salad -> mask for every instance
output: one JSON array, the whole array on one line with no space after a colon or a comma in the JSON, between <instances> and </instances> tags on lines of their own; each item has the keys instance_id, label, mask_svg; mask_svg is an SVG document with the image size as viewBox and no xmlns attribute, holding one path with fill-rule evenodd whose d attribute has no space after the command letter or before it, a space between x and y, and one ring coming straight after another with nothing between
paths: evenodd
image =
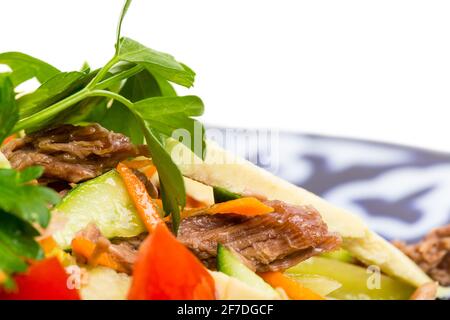
<instances>
[{"instance_id":1,"label":"salad","mask_svg":"<svg viewBox=\"0 0 450 320\"><path fill-rule=\"evenodd\" d=\"M205 138L204 126L197 119L204 111L203 101L197 96L178 96L172 84L191 87L195 78L194 71L168 54L151 49L136 41L121 35L121 26L131 1L124 3L118 25L114 55L102 68L92 69L86 64L78 71L64 72L41 60L19 52L0 53L0 63L8 66L10 71L0 75L0 299L125 299L138 300L283 299L306 300L347 299L434 299L441 289L421 268L399 249L373 232L358 217L227 152ZM18 86L32 78L38 79L40 86L32 92L18 92Z\"/></svg>"}]
</instances>

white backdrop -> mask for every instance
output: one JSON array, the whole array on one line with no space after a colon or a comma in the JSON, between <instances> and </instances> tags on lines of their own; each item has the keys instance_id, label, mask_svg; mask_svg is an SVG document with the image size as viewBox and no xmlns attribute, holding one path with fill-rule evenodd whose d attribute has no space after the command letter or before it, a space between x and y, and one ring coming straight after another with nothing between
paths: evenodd
<instances>
[{"instance_id":1,"label":"white backdrop","mask_svg":"<svg viewBox=\"0 0 450 320\"><path fill-rule=\"evenodd\" d=\"M450 1L403 1L387 0L369 1L229 0L135 0L125 21L123 33L155 49L171 53L194 69L198 74L195 88L189 91L202 97L207 107L204 119L209 124L252 127L268 127L396 142L441 150L450 151L449 119L450 91ZM39 0L1 0L0 5L0 51L22 51L43 59L64 70L78 69L85 59L95 67L105 63L113 52L116 21L122 4L122 0Z\"/></svg>"}]
</instances>

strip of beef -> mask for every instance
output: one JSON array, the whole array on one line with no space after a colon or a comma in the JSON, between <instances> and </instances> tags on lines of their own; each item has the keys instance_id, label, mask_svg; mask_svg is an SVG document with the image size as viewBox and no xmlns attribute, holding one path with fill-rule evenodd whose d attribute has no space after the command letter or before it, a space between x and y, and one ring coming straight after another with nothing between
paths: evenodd
<instances>
[{"instance_id":1,"label":"strip of beef","mask_svg":"<svg viewBox=\"0 0 450 320\"><path fill-rule=\"evenodd\" d=\"M211 269L215 269L216 261L217 244L221 243L238 253L250 268L259 272L284 270L314 255L336 249L341 243L341 238L335 234L328 232L327 227L316 210L311 207L292 206L280 201L266 201L265 203L273 207L276 212L251 218L233 214L202 214L189 217L182 220L179 228L178 239L189 248ZM134 238L118 238L110 241L103 237L96 226L90 223L80 234L96 243L98 253L109 252L122 266L126 271L131 272L140 245L147 235L146 233Z\"/></svg>"},{"instance_id":2,"label":"strip of beef","mask_svg":"<svg viewBox=\"0 0 450 320\"><path fill-rule=\"evenodd\" d=\"M3 147L2 151L10 162L13 168L20 169L35 165L43 166L45 170L43 177L48 180L62 180L71 183L76 183L93 178L116 166L118 162L127 158L144 154L143 150L133 145L128 138L123 135L109 131L97 124L86 126L79 126L65 125L47 130L40 131L12 141Z\"/></svg>"},{"instance_id":3,"label":"strip of beef","mask_svg":"<svg viewBox=\"0 0 450 320\"><path fill-rule=\"evenodd\" d=\"M219 214L215 215L201 214L183 219L179 227L178 239L189 248L210 268L214 268L218 242L238 253L251 268L259 272L284 270L314 255L333 250L341 244L341 238L337 235L329 232L327 227L316 210L311 207L292 206L280 201L269 201L264 202L275 209L274 213L252 217L246 217L233 214Z\"/></svg>"},{"instance_id":4,"label":"strip of beef","mask_svg":"<svg viewBox=\"0 0 450 320\"><path fill-rule=\"evenodd\" d=\"M136 259L139 246L146 234L138 237L115 239L110 241L102 235L99 229L95 225L91 223L77 234L96 244L96 247L92 256L88 262L82 257L77 257L80 262L90 264L101 254L105 252L109 253L116 262L120 264L121 268L129 274L132 273L133 266Z\"/></svg>"},{"instance_id":5,"label":"strip of beef","mask_svg":"<svg viewBox=\"0 0 450 320\"><path fill-rule=\"evenodd\" d=\"M411 300L435 300L438 288L438 284L435 282L430 282L421 286L415 290L410 299Z\"/></svg>"},{"instance_id":6,"label":"strip of beef","mask_svg":"<svg viewBox=\"0 0 450 320\"><path fill-rule=\"evenodd\" d=\"M409 245L403 242L395 241L394 244L402 251L418 264L433 280L438 281L442 286L450 286L450 224L433 230L418 243Z\"/></svg>"}]
</instances>

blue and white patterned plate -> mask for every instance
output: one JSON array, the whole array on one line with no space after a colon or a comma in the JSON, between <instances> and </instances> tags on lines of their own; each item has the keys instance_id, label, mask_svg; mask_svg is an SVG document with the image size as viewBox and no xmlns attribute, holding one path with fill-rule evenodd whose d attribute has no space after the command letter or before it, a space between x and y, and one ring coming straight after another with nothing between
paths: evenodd
<instances>
[{"instance_id":1,"label":"blue and white patterned plate","mask_svg":"<svg viewBox=\"0 0 450 320\"><path fill-rule=\"evenodd\" d=\"M388 239L399 239L407 241L414 241L426 234L432 228L450 223L450 155L446 154L397 145L358 140L312 135L285 133L277 133L276 143L271 143L271 148L267 149L265 144L256 138L255 131L239 130L234 131L237 141L244 137L232 147L219 141L225 147L274 173L280 177L314 192L338 206L346 208L359 215L377 232ZM243 148L243 140L247 146Z\"/></svg>"}]
</instances>

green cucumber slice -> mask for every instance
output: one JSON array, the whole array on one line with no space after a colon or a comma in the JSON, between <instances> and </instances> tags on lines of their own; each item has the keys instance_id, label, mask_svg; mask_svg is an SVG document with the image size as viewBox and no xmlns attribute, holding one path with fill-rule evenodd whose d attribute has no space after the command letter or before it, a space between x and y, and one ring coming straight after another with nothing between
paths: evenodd
<instances>
[{"instance_id":1,"label":"green cucumber slice","mask_svg":"<svg viewBox=\"0 0 450 320\"><path fill-rule=\"evenodd\" d=\"M233 253L220 244L218 246L217 263L217 267L219 271L227 275L235 278L245 283L255 289L268 294L269 295L277 295L278 293L268 284L260 277L251 270L240 261L238 257Z\"/></svg>"},{"instance_id":2,"label":"green cucumber slice","mask_svg":"<svg viewBox=\"0 0 450 320\"><path fill-rule=\"evenodd\" d=\"M91 222L95 223L105 237L109 238L120 237L133 237L145 231L145 228L138 215L130 198L119 174L114 169L96 178L81 184L71 191L55 208L53 213L56 217L64 226L61 230L57 231L53 236L58 245L64 249L69 248L72 240L75 237L76 233L86 227Z\"/></svg>"}]
</instances>

